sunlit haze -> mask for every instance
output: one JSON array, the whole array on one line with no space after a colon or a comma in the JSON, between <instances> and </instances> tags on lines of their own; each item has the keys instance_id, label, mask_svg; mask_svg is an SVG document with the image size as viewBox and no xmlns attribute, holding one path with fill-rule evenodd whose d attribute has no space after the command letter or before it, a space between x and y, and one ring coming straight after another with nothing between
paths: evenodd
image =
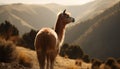
<instances>
[{"instance_id":1,"label":"sunlit haze","mask_svg":"<svg viewBox=\"0 0 120 69\"><path fill-rule=\"evenodd\" d=\"M54 3L65 5L79 5L84 4L95 0L0 0L0 3L6 4L15 3L21 3L34 4L41 4Z\"/></svg>"}]
</instances>

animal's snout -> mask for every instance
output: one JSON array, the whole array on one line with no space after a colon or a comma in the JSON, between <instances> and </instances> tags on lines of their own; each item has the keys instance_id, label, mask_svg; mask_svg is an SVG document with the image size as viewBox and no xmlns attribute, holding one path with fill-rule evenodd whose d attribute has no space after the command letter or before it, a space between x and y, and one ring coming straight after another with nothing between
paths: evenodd
<instances>
[{"instance_id":1,"label":"animal's snout","mask_svg":"<svg viewBox=\"0 0 120 69\"><path fill-rule=\"evenodd\" d=\"M76 19L72 18L72 22L75 22L75 20Z\"/></svg>"}]
</instances>

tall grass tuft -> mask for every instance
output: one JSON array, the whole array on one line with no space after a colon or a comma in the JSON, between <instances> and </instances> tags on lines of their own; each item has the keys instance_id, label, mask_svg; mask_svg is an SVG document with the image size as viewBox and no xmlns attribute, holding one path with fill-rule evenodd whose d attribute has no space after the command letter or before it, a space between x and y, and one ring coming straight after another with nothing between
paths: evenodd
<instances>
[{"instance_id":1,"label":"tall grass tuft","mask_svg":"<svg viewBox=\"0 0 120 69\"><path fill-rule=\"evenodd\" d=\"M16 60L17 56L16 57L17 54L15 45L10 41L7 41L0 39L0 62L10 62L14 60Z\"/></svg>"}]
</instances>

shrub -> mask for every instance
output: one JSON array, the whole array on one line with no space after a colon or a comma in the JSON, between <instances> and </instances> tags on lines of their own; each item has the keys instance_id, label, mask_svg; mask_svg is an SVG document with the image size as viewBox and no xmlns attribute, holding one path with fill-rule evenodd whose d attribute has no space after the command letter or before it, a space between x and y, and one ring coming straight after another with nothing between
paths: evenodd
<instances>
[{"instance_id":1,"label":"shrub","mask_svg":"<svg viewBox=\"0 0 120 69\"><path fill-rule=\"evenodd\" d=\"M105 63L107 65L111 66L116 63L116 60L113 58L111 57L107 59Z\"/></svg>"},{"instance_id":2,"label":"shrub","mask_svg":"<svg viewBox=\"0 0 120 69\"><path fill-rule=\"evenodd\" d=\"M68 56L68 58L73 59L81 58L83 56L83 52L81 48L79 47L81 46L75 45L71 45L65 44L61 47L60 54L60 55L64 57L64 56Z\"/></svg>"},{"instance_id":3,"label":"shrub","mask_svg":"<svg viewBox=\"0 0 120 69\"><path fill-rule=\"evenodd\" d=\"M12 42L8 41L7 41L0 39L0 62L10 62L16 59L17 58L16 54L17 56L16 48L14 44Z\"/></svg>"},{"instance_id":4,"label":"shrub","mask_svg":"<svg viewBox=\"0 0 120 69\"><path fill-rule=\"evenodd\" d=\"M110 69L120 69L120 66L114 58L110 57L110 59L109 57L105 63L107 65L110 67L112 68Z\"/></svg>"},{"instance_id":5,"label":"shrub","mask_svg":"<svg viewBox=\"0 0 120 69\"><path fill-rule=\"evenodd\" d=\"M60 55L64 57L67 55L66 52L69 46L68 44L64 44L61 48L60 51Z\"/></svg>"},{"instance_id":6,"label":"shrub","mask_svg":"<svg viewBox=\"0 0 120 69\"><path fill-rule=\"evenodd\" d=\"M34 45L34 40L37 33L37 31L33 30L29 31L31 32L26 33L21 37L23 38L19 41L18 45L20 45L30 49L35 50Z\"/></svg>"},{"instance_id":7,"label":"shrub","mask_svg":"<svg viewBox=\"0 0 120 69\"><path fill-rule=\"evenodd\" d=\"M6 22L0 24L0 37L1 35L4 39L8 40L11 36L18 36L19 34L19 32L17 28L8 21L4 21Z\"/></svg>"},{"instance_id":8,"label":"shrub","mask_svg":"<svg viewBox=\"0 0 120 69\"><path fill-rule=\"evenodd\" d=\"M82 58L83 61L87 63L91 62L90 61L90 59L88 55L84 55Z\"/></svg>"},{"instance_id":9,"label":"shrub","mask_svg":"<svg viewBox=\"0 0 120 69\"><path fill-rule=\"evenodd\" d=\"M120 58L118 58L117 61L120 65Z\"/></svg>"},{"instance_id":10,"label":"shrub","mask_svg":"<svg viewBox=\"0 0 120 69\"><path fill-rule=\"evenodd\" d=\"M32 53L28 53L32 51L31 50L21 47L17 47L10 41L8 41L0 39L0 62L10 63L15 62L17 62L22 65L26 67L27 67L31 68L33 63L32 62L32 61L34 57L30 57L34 54Z\"/></svg>"},{"instance_id":11,"label":"shrub","mask_svg":"<svg viewBox=\"0 0 120 69\"><path fill-rule=\"evenodd\" d=\"M98 59L92 59L91 63L92 61L92 69L98 69L102 63L103 62Z\"/></svg>"}]
</instances>

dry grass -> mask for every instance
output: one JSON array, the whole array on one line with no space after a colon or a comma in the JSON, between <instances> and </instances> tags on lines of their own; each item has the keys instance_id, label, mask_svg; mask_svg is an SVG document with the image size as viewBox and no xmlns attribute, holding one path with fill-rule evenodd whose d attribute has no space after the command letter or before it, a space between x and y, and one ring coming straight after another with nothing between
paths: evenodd
<instances>
[{"instance_id":1,"label":"dry grass","mask_svg":"<svg viewBox=\"0 0 120 69\"><path fill-rule=\"evenodd\" d=\"M91 64L86 63L82 61L82 65L80 66L75 65L76 60L69 59L67 58L61 57L58 55L55 62L55 69L84 69L82 68L86 69L89 68L90 69L91 65ZM28 63L32 63L32 69L39 69L39 66L36 54L36 52L22 47L17 47L17 51L19 51L19 56L18 56L20 60L24 61L25 64ZM30 64L28 64L28 65L29 65Z\"/></svg>"},{"instance_id":2,"label":"dry grass","mask_svg":"<svg viewBox=\"0 0 120 69\"><path fill-rule=\"evenodd\" d=\"M0 40L0 61L1 59L1 55L3 59L2 60L4 59L6 61L10 61L7 59L11 59L11 61L15 61L22 65L26 67L28 67L32 69L39 69L39 66L36 53L35 51L21 47L22 46L16 46L12 43L8 41L2 40ZM82 62L82 65L80 66L75 65L76 60L69 59L64 57L61 57L58 55L55 62L55 69L81 69L85 66L88 66L86 67L91 66L89 64Z\"/></svg>"},{"instance_id":3,"label":"dry grass","mask_svg":"<svg viewBox=\"0 0 120 69\"><path fill-rule=\"evenodd\" d=\"M74 64L77 63L75 62L80 60L75 60L66 58L65 58L58 56L57 55L56 63L57 61L55 68L56 69L91 69L91 63L86 63L81 60L81 66Z\"/></svg>"},{"instance_id":4,"label":"dry grass","mask_svg":"<svg viewBox=\"0 0 120 69\"><path fill-rule=\"evenodd\" d=\"M29 68L34 67L33 64L36 64L37 66L37 62L36 53L34 51L21 47L19 47L14 44L10 41L5 41L7 40L0 39L0 62L5 62L9 63L13 62L17 62L22 65L26 67L31 67ZM36 69L38 68L33 68Z\"/></svg>"},{"instance_id":5,"label":"dry grass","mask_svg":"<svg viewBox=\"0 0 120 69\"><path fill-rule=\"evenodd\" d=\"M22 60L22 64L25 65L29 66L30 65L31 66L32 64L32 69L39 69L39 66L36 54L36 52L29 49L27 49L22 47L18 47L16 48L18 52L18 59L21 63ZM76 67L79 67L75 65L75 60L71 60L67 58L62 58L64 57L57 56L55 64L55 69L79 69Z\"/></svg>"},{"instance_id":6,"label":"dry grass","mask_svg":"<svg viewBox=\"0 0 120 69\"><path fill-rule=\"evenodd\" d=\"M18 59L19 63L27 67L31 67L33 69L39 69L37 58L35 51L32 51L32 50L21 47L17 47L16 50L17 48L18 55Z\"/></svg>"}]
</instances>

